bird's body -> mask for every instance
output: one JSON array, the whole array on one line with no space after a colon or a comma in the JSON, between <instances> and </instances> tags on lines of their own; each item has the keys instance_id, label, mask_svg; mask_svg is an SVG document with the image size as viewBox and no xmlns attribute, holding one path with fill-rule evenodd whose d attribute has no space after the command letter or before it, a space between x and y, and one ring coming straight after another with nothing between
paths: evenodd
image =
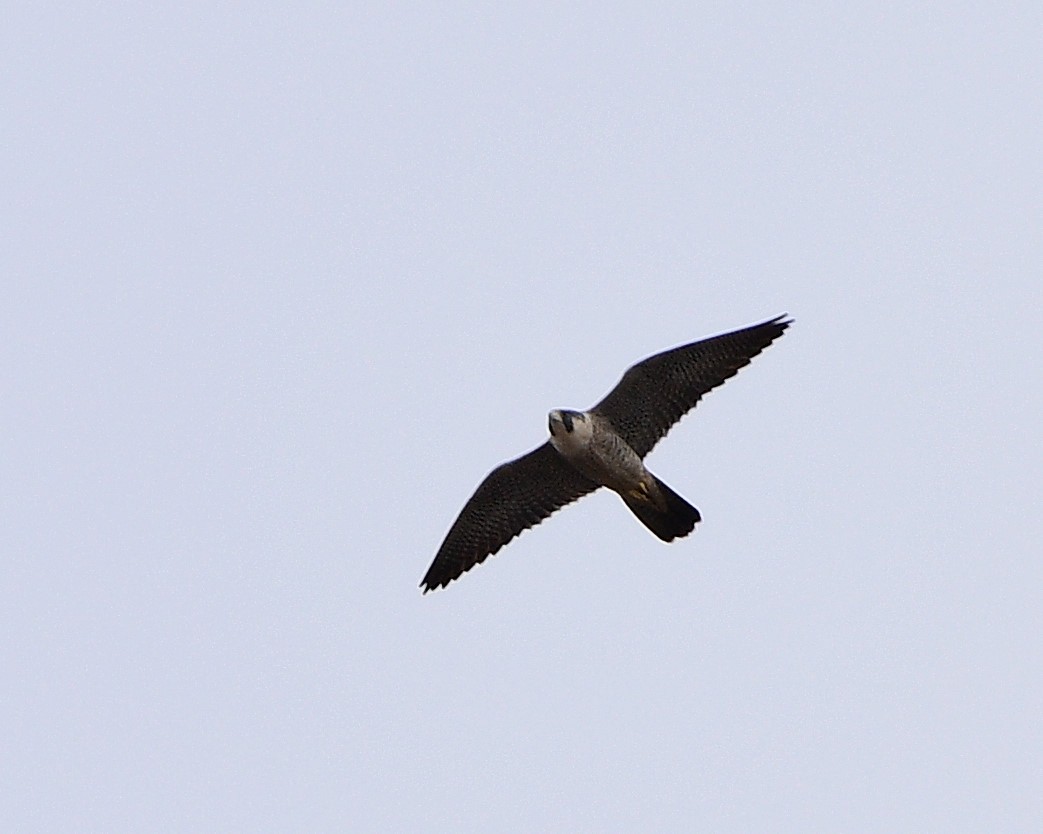
<instances>
[{"instance_id":1,"label":"bird's body","mask_svg":"<svg viewBox=\"0 0 1043 834\"><path fill-rule=\"evenodd\" d=\"M615 491L643 524L664 542L688 535L700 519L699 511L649 471L643 459L676 421L694 407L704 393L723 383L785 331L790 322L781 317L752 327L686 345L653 356L631 367L612 391L592 409L584 412L556 408L548 414L550 440L531 452L494 470L481 484L451 528L421 584L425 591L442 587L496 551L524 529L533 526L563 506L603 486Z\"/></svg>"},{"instance_id":2,"label":"bird's body","mask_svg":"<svg viewBox=\"0 0 1043 834\"><path fill-rule=\"evenodd\" d=\"M640 484L649 476L641 458L612 428L607 422L595 414L554 409L549 413L548 420L551 445L570 465L594 482L620 493L639 488Z\"/></svg>"},{"instance_id":3,"label":"bird's body","mask_svg":"<svg viewBox=\"0 0 1043 834\"><path fill-rule=\"evenodd\" d=\"M554 409L549 415L550 444L566 462L596 485L606 487L617 493L641 521L656 535L665 541L686 535L700 519L698 511L670 489L648 470L642 459L616 431L609 421L594 412L577 412Z\"/></svg>"}]
</instances>

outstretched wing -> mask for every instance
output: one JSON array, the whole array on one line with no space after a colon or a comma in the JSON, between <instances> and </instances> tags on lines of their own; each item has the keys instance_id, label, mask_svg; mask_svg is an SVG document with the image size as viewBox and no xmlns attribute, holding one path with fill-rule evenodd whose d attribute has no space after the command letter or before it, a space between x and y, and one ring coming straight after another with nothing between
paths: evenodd
<instances>
[{"instance_id":1,"label":"outstretched wing","mask_svg":"<svg viewBox=\"0 0 1043 834\"><path fill-rule=\"evenodd\" d=\"M449 531L428 571L420 584L425 592L444 586L500 549L522 531L539 523L557 510L596 489L598 485L578 472L565 462L548 442L517 459L501 465L488 475L465 506Z\"/></svg>"},{"instance_id":2,"label":"outstretched wing","mask_svg":"<svg viewBox=\"0 0 1043 834\"><path fill-rule=\"evenodd\" d=\"M696 405L703 395L733 376L783 333L791 322L784 315L760 324L672 349L645 359L628 369L618 384L592 411L609 420L613 427L643 459L677 421Z\"/></svg>"}]
</instances>

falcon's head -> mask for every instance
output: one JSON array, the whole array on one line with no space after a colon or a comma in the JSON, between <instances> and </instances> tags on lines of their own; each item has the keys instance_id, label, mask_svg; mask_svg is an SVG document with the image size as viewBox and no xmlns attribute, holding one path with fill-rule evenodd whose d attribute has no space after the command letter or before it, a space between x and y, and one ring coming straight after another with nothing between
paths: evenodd
<instances>
[{"instance_id":1,"label":"falcon's head","mask_svg":"<svg viewBox=\"0 0 1043 834\"><path fill-rule=\"evenodd\" d=\"M586 416L580 412L562 409L554 409L549 412L548 419L548 424L549 430L552 436L561 436L565 434L570 434L575 430L577 422L581 422L586 420Z\"/></svg>"},{"instance_id":2,"label":"falcon's head","mask_svg":"<svg viewBox=\"0 0 1043 834\"><path fill-rule=\"evenodd\" d=\"M563 409L553 409L548 416L548 425L553 445L563 452L570 448L581 448L589 442L593 433L593 426L587 415L581 412Z\"/></svg>"}]
</instances>

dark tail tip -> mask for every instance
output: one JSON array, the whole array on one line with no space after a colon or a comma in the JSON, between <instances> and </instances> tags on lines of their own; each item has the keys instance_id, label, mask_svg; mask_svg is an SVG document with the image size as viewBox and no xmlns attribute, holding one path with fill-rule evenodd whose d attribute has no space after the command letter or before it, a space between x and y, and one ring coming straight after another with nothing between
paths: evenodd
<instances>
[{"instance_id":1,"label":"dark tail tip","mask_svg":"<svg viewBox=\"0 0 1043 834\"><path fill-rule=\"evenodd\" d=\"M646 502L631 501L624 498L628 506L641 522L661 540L668 542L684 537L691 533L697 523L702 519L698 510L657 478L657 485L666 503L665 512Z\"/></svg>"}]
</instances>

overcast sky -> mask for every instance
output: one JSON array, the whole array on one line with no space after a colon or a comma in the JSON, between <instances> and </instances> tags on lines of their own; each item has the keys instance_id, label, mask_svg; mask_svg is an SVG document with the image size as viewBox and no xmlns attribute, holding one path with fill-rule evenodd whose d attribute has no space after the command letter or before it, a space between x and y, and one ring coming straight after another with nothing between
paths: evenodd
<instances>
[{"instance_id":1,"label":"overcast sky","mask_svg":"<svg viewBox=\"0 0 1043 834\"><path fill-rule=\"evenodd\" d=\"M1043 263L1043 7L1038 4L525 4L43 4L8 11L0 37L2 336L0 379L0 830L25 832L376 831L1043 831L1042 291ZM543 442L549 408L589 408L642 356L788 312L796 322L782 338L672 430L648 463L704 515L694 535L665 546L604 491L556 515L444 590L423 596L417 586L455 515L490 468Z\"/></svg>"}]
</instances>

